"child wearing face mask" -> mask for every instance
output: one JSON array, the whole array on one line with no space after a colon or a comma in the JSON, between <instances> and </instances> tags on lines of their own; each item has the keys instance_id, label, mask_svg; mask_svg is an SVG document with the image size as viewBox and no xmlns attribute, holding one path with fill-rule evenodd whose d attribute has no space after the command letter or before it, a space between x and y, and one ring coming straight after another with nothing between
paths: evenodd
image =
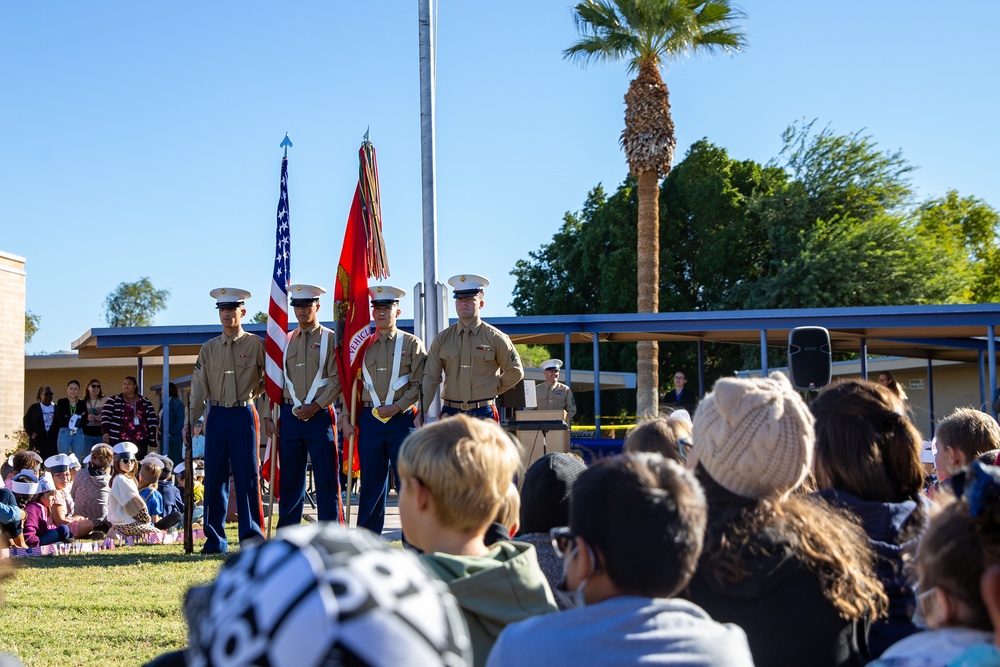
<instances>
[{"instance_id":1,"label":"child wearing face mask","mask_svg":"<svg viewBox=\"0 0 1000 667\"><path fill-rule=\"evenodd\" d=\"M928 667L936 665L1000 664L1000 653L993 652L994 630L988 609L981 595L980 583L986 569L1000 563L1000 468L975 462L951 478L956 497L932 520L919 545L916 562L919 581L917 601L927 631L912 635L889 647L874 665L881 667ZM975 662L972 656L992 654L994 662Z\"/></svg>"}]
</instances>

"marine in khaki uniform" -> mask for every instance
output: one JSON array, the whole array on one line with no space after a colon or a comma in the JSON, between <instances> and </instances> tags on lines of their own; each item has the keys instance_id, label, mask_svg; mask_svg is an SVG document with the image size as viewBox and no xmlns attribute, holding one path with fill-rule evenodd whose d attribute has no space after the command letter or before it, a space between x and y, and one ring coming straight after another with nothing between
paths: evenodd
<instances>
[{"instance_id":1,"label":"marine in khaki uniform","mask_svg":"<svg viewBox=\"0 0 1000 667\"><path fill-rule=\"evenodd\" d=\"M299 326L290 336L285 352L284 365L285 384L280 418L279 463L281 472L279 484L280 500L279 527L301 524L305 495L307 456L312 461L317 507L317 518L321 521L341 521L341 513L337 447L335 432L336 419L331 408L333 402L342 392L337 372L334 333L319 323L318 316L320 296L327 291L316 285L296 284L289 287L292 308Z\"/></svg>"},{"instance_id":2,"label":"marine in khaki uniform","mask_svg":"<svg viewBox=\"0 0 1000 667\"><path fill-rule=\"evenodd\" d=\"M235 486L233 501L237 507L240 543L252 538L262 538L262 507L258 483L257 415L252 401L264 391L265 345L263 339L242 330L241 322L246 313L243 302L251 296L248 291L230 288L217 288L210 293L215 300L224 333L202 345L192 376L191 401L192 421L197 421L205 411L207 402L209 407L205 425L206 444L205 455L205 543L203 553L224 553L229 549L225 531L225 521L229 491L229 476L231 470Z\"/></svg>"},{"instance_id":3,"label":"marine in khaki uniform","mask_svg":"<svg viewBox=\"0 0 1000 667\"><path fill-rule=\"evenodd\" d=\"M358 524L380 536L384 525L385 507L388 491L388 473L390 466L397 480L396 459L402 442L414 427L415 405L420 396L421 382L427 354L422 341L414 335L400 331L396 326L396 319L400 315L399 300L407 294L404 290L388 285L369 286L373 319L377 328L364 353L362 403L358 420L358 448L361 477Z\"/></svg>"},{"instance_id":4,"label":"marine in khaki uniform","mask_svg":"<svg viewBox=\"0 0 1000 667\"><path fill-rule=\"evenodd\" d=\"M523 377L522 362L510 339L498 329L482 321L479 314L484 304L484 288L490 283L487 278L472 274L453 276L448 283L453 286L458 322L438 334L430 346L422 383L423 405L429 406L441 381L441 373L444 372L441 416L463 413L473 416L498 420L495 399L518 383Z\"/></svg>"},{"instance_id":5,"label":"marine in khaki uniform","mask_svg":"<svg viewBox=\"0 0 1000 667\"><path fill-rule=\"evenodd\" d=\"M574 397L569 386L558 381L560 372L563 362L558 359L549 359L540 364L546 380L535 387L537 410L563 410L567 413L566 418L567 424L571 423L573 418L577 411Z\"/></svg>"}]
</instances>

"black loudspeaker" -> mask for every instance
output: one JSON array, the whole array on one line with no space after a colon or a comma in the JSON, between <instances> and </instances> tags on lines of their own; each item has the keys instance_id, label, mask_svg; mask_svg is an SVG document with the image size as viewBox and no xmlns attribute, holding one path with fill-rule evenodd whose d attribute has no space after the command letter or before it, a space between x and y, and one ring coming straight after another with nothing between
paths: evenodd
<instances>
[{"instance_id":1,"label":"black loudspeaker","mask_svg":"<svg viewBox=\"0 0 1000 667\"><path fill-rule=\"evenodd\" d=\"M523 379L507 391L497 397L496 404L498 408L526 408L525 384Z\"/></svg>"},{"instance_id":2,"label":"black loudspeaker","mask_svg":"<svg viewBox=\"0 0 1000 667\"><path fill-rule=\"evenodd\" d=\"M792 383L798 390L819 390L831 382L832 367L831 344L828 330L822 327L806 326L793 329L789 334L788 355L789 369Z\"/></svg>"}]
</instances>

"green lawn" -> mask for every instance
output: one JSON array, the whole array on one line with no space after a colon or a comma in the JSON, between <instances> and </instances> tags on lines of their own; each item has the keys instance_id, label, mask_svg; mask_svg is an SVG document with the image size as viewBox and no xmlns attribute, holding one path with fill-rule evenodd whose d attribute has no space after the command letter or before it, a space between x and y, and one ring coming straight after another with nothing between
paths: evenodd
<instances>
[{"instance_id":1,"label":"green lawn","mask_svg":"<svg viewBox=\"0 0 1000 667\"><path fill-rule=\"evenodd\" d=\"M187 631L181 610L183 595L190 586L212 581L224 561L222 555L202 556L197 553L204 540L195 540L195 554L185 556L182 544L126 547L100 553L14 559L13 576L3 583L4 605L0 613L0 652L16 654L27 666L76 665L139 665L164 652L183 648L187 642ZM231 546L238 544L235 524L227 528Z\"/></svg>"}]
</instances>

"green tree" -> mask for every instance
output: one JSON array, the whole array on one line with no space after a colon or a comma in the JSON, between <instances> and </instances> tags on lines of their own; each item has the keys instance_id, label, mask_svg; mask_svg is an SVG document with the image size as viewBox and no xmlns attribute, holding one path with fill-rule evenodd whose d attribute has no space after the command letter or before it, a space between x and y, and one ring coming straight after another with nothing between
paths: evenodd
<instances>
[{"instance_id":1,"label":"green tree","mask_svg":"<svg viewBox=\"0 0 1000 667\"><path fill-rule=\"evenodd\" d=\"M122 282L112 292L108 294L104 302L106 323L111 327L151 326L156 314L166 308L166 303L170 294L169 290L159 290L155 289L148 277L142 277L138 281L130 283Z\"/></svg>"},{"instance_id":2,"label":"green tree","mask_svg":"<svg viewBox=\"0 0 1000 667\"><path fill-rule=\"evenodd\" d=\"M564 51L564 56L586 63L593 60L628 61L630 72L638 72L625 95L625 126L620 139L632 174L636 176L638 185L637 281L637 309L641 314L659 311L659 180L670 172L676 140L670 110L668 91L659 70L662 64L684 55L721 49L731 51L740 49L745 43L744 32L735 25L744 15L731 7L729 0L585 0L574 7L581 40ZM637 411L640 418L656 416L658 403L658 347L655 341L637 342Z\"/></svg>"},{"instance_id":3,"label":"green tree","mask_svg":"<svg viewBox=\"0 0 1000 667\"><path fill-rule=\"evenodd\" d=\"M759 218L766 235L766 257L754 279L744 283L736 295L746 308L792 308L883 305L947 300L954 285L936 275L941 264L924 237L914 231L907 206L912 196L908 178L913 168L898 152L882 151L871 137L860 132L838 136L828 128L815 131L815 121L790 125L783 135L784 147L772 165L782 168L789 176L785 184L757 194L748 209Z\"/></svg>"},{"instance_id":4,"label":"green tree","mask_svg":"<svg viewBox=\"0 0 1000 667\"><path fill-rule=\"evenodd\" d=\"M915 227L917 234L934 252L940 274L938 279L949 292L949 301L982 303L1000 301L1000 253L997 242L997 229L1000 224L1000 215L986 203L974 197L962 197L952 189L943 197L926 201L917 207Z\"/></svg>"},{"instance_id":5,"label":"green tree","mask_svg":"<svg viewBox=\"0 0 1000 667\"><path fill-rule=\"evenodd\" d=\"M551 358L551 354L546 346L538 345L516 344L515 346L522 361L522 365L526 368L538 368L542 362Z\"/></svg>"},{"instance_id":6,"label":"green tree","mask_svg":"<svg viewBox=\"0 0 1000 667\"><path fill-rule=\"evenodd\" d=\"M268 314L263 311L259 311L253 315L254 316L250 319L250 323L259 324L265 324L268 322L269 318Z\"/></svg>"},{"instance_id":7,"label":"green tree","mask_svg":"<svg viewBox=\"0 0 1000 667\"><path fill-rule=\"evenodd\" d=\"M40 328L41 317L26 310L25 317L25 329L24 342L29 343Z\"/></svg>"}]
</instances>

